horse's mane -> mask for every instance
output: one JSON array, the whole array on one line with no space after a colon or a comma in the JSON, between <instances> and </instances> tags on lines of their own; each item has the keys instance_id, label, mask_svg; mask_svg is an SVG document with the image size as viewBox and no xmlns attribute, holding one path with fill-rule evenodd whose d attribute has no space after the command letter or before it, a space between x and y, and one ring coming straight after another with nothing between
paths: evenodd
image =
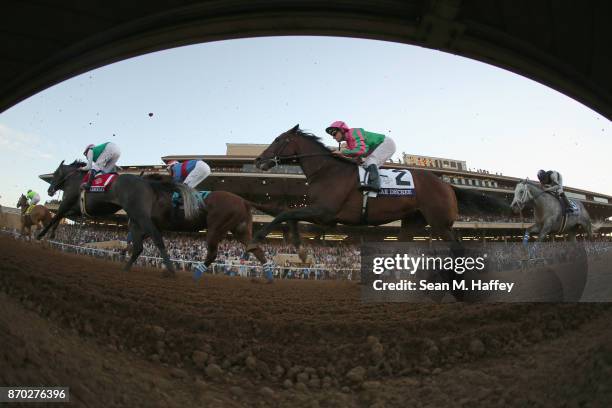
<instances>
[{"instance_id":1,"label":"horse's mane","mask_svg":"<svg viewBox=\"0 0 612 408\"><path fill-rule=\"evenodd\" d=\"M540 187L538 188L542 189L542 186L537 182L532 180L526 179L524 179L519 182L520 183L522 183L531 185L535 187Z\"/></svg>"},{"instance_id":2,"label":"horse's mane","mask_svg":"<svg viewBox=\"0 0 612 408\"><path fill-rule=\"evenodd\" d=\"M154 181L173 184L173 180L171 176L169 175L154 173L150 173L148 174L144 174L143 173L142 178L148 181Z\"/></svg>"},{"instance_id":3,"label":"horse's mane","mask_svg":"<svg viewBox=\"0 0 612 408\"><path fill-rule=\"evenodd\" d=\"M312 141L322 149L323 149L328 152L330 151L326 145L322 142L321 138L313 134L314 133L307 132L299 128L297 128L292 132L298 136L304 137Z\"/></svg>"},{"instance_id":4,"label":"horse's mane","mask_svg":"<svg viewBox=\"0 0 612 408\"><path fill-rule=\"evenodd\" d=\"M311 133L304 131L298 127L298 128L292 130L295 135L303 137L311 141L322 150L330 154L329 156L338 161L349 164L355 165L354 159L337 156L331 154L331 150L323 143L321 138Z\"/></svg>"},{"instance_id":5,"label":"horse's mane","mask_svg":"<svg viewBox=\"0 0 612 408\"><path fill-rule=\"evenodd\" d=\"M68 165L68 166L80 168L86 166L87 163L86 163L83 161L76 159L72 162L72 163Z\"/></svg>"}]
</instances>

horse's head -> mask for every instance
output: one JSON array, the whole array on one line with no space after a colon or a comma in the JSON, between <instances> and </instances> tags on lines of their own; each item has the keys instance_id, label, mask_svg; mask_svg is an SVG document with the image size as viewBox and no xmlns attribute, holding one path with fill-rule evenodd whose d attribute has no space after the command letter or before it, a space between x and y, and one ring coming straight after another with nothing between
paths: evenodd
<instances>
[{"instance_id":1,"label":"horse's head","mask_svg":"<svg viewBox=\"0 0 612 408\"><path fill-rule=\"evenodd\" d=\"M330 151L321 143L319 138L312 134L302 131L297 125L278 136L268 148L255 159L255 164L257 168L265 171L279 164L289 162L294 162L303 157L329 155Z\"/></svg>"},{"instance_id":2,"label":"horse's head","mask_svg":"<svg viewBox=\"0 0 612 408\"><path fill-rule=\"evenodd\" d=\"M513 199L510 206L515 213L518 213L522 211L528 202L529 203L534 197L529 186L533 185L526 179L521 181L516 185Z\"/></svg>"},{"instance_id":3,"label":"horse's head","mask_svg":"<svg viewBox=\"0 0 612 408\"><path fill-rule=\"evenodd\" d=\"M19 199L16 206L17 208L21 208L25 207L27 203L27 199L25 195L23 194L22 194Z\"/></svg>"},{"instance_id":4,"label":"horse's head","mask_svg":"<svg viewBox=\"0 0 612 408\"><path fill-rule=\"evenodd\" d=\"M255 166L259 169L266 171L279 164L284 160L295 156L299 153L297 139L297 132L300 131L299 124L278 136L255 160Z\"/></svg>"},{"instance_id":5,"label":"horse's head","mask_svg":"<svg viewBox=\"0 0 612 408\"><path fill-rule=\"evenodd\" d=\"M86 165L86 163L76 160L72 163L68 165L64 165L64 161L63 159L57 168L54 173L48 189L48 195L53 196L58 189L63 189L65 181L72 175L79 171L78 170Z\"/></svg>"}]
</instances>

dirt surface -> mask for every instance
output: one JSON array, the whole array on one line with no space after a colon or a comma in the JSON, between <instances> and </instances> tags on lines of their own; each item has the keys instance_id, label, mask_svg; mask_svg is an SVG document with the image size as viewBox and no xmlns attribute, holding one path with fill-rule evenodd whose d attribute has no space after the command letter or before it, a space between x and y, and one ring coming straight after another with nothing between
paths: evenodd
<instances>
[{"instance_id":1,"label":"dirt surface","mask_svg":"<svg viewBox=\"0 0 612 408\"><path fill-rule=\"evenodd\" d=\"M273 285L257 284L241 278L206 277L197 285L185 274L172 281L160 278L159 270L137 269L127 274L115 263L60 252L0 236L0 385L69 385L73 406L147 406L257 406L318 407L370 406L427 407L462 406L607 407L612 406L612 307L606 304L361 304L359 286L353 282L277 281Z\"/></svg>"}]
</instances>

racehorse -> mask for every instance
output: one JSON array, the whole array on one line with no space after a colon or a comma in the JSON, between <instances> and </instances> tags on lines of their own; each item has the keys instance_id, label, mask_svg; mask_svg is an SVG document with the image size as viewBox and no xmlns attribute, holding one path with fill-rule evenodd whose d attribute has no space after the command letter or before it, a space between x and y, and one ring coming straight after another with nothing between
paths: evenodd
<instances>
[{"instance_id":1,"label":"racehorse","mask_svg":"<svg viewBox=\"0 0 612 408\"><path fill-rule=\"evenodd\" d=\"M16 207L21 209L21 235L24 236L30 237L32 232L31 230L33 225L39 229L48 225L51 221L53 217L52 213L50 212L48 208L42 205L36 205L30 212L26 214L29 207L28 200L26 196L22 194L17 203ZM51 232L51 237L54 237L55 233L55 228Z\"/></svg>"},{"instance_id":2,"label":"racehorse","mask_svg":"<svg viewBox=\"0 0 612 408\"><path fill-rule=\"evenodd\" d=\"M338 223L352 225L379 225L398 220L402 220L402 230L408 230L429 225L434 235L446 241L458 242L452 228L459 211L458 204L465 209L474 209L484 212L510 213L508 205L501 200L465 189L458 189L443 181L431 172L424 170L411 170L416 194L412 196L392 197L385 196L370 198L366 215L362 212L363 194L359 187L358 176L358 167L354 161L336 157L315 135L302 131L297 125L276 138L272 144L255 160L256 167L265 171L279 164L297 162L306 176L310 206L284 211L263 229L259 230L255 237L255 242L262 240L275 226L283 222L309 221L316 224L331 225ZM297 239L294 244L299 245Z\"/></svg>"},{"instance_id":3,"label":"racehorse","mask_svg":"<svg viewBox=\"0 0 612 408\"><path fill-rule=\"evenodd\" d=\"M577 200L571 200L576 206L577 210L568 214L565 218L565 212L558 198L551 193L549 193L538 183L525 179L518 183L515 188L514 195L511 206L515 213L520 213L527 204L532 203L534 208L535 220L535 224L526 230L524 238L525 241L529 239L530 234L534 233L538 233L538 242L542 242L549 234L567 232L570 242L576 242L576 234L580 228L587 234L589 239L592 239L592 233L593 229L589 215L583 204Z\"/></svg>"},{"instance_id":4,"label":"racehorse","mask_svg":"<svg viewBox=\"0 0 612 408\"><path fill-rule=\"evenodd\" d=\"M196 219L200 214L199 209L200 205L193 191L185 185L146 180L140 177L129 174L119 175L114 183L105 192L86 193L81 203L81 185L84 173L82 169L86 164L77 160L66 166L63 160L54 173L48 189L48 195L53 196L57 190L63 190L64 194L56 215L36 238L41 239L53 225L57 224L63 217L87 215L91 217L102 217L109 216L121 209L125 211L130 221L130 226L136 249L141 248L134 252L126 265L128 271L142 250L142 239L146 236L151 237L161 256L166 269L161 276L174 276L174 267L166 250L158 224L160 220L166 213L160 211L160 203L170 200L170 196L175 192L179 192L184 204L183 216L186 222ZM81 211L84 205L86 215Z\"/></svg>"},{"instance_id":5,"label":"racehorse","mask_svg":"<svg viewBox=\"0 0 612 408\"><path fill-rule=\"evenodd\" d=\"M261 264L267 276L268 281L272 281L272 264L267 262L263 251L259 246L249 247L252 237L252 218L251 207L256 208L269 214L279 214L282 210L272 205L266 204L260 204L248 201L237 195L226 191L211 191L204 200L204 205L195 221L187 222L181 215L181 211L171 204L159 212L165 215L166 221L162 222L164 230L179 232L194 232L207 229L206 239L207 247L207 254L204 264L206 270L214 262L218 253L218 245L226 236L228 232L232 232L232 236L247 247L247 254L252 253ZM169 176L156 174L143 175L146 180L171 183L173 179ZM142 242L140 246L142 252Z\"/></svg>"},{"instance_id":6,"label":"racehorse","mask_svg":"<svg viewBox=\"0 0 612 408\"><path fill-rule=\"evenodd\" d=\"M216 258L218 244L230 230L235 238L246 244L251 240L252 230L252 216L250 210L251 204L263 210L273 211L273 207L251 203L234 194L220 191L209 194L205 201L205 208L198 202L193 190L183 184L173 183L170 177L153 175L143 177L122 173L106 192L86 193L86 210L88 216L108 216L123 207L129 219L129 228L132 241L132 253L124 269L129 270L143 251L143 240L150 236L162 255L166 269L163 276L170 276L174 274L174 268L166 252L162 237L161 231L196 232L207 227L207 256L204 264L208 267ZM57 189L64 189L64 194L57 216L82 215L79 200L83 173L79 171L84 163L76 161L70 165L66 165L62 162L54 174L49 189L49 194L53 195ZM264 267L268 267L262 248L257 247L249 249ZM181 194L183 208L179 209L172 204L172 195L176 190ZM39 236L44 235L44 230Z\"/></svg>"}]
</instances>

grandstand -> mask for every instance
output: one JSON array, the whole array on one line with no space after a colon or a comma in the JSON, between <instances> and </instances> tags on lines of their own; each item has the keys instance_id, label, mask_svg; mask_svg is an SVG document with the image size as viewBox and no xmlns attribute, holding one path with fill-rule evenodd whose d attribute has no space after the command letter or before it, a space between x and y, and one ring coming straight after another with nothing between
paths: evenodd
<instances>
[{"instance_id":1,"label":"grandstand","mask_svg":"<svg viewBox=\"0 0 612 408\"><path fill-rule=\"evenodd\" d=\"M308 204L306 179L298 165L281 165L265 173L254 166L254 159L268 146L263 144L241 144L227 143L226 155L168 155L161 158L164 164L171 160L203 159L211 166L212 174L198 187L203 190L223 190L233 192L251 201L279 203L289 207L300 207ZM499 196L510 203L515 185L521 179L500 174L492 174L485 170L471 170L465 161L409 154L404 153L398 162L389 162L386 167L406 169L428 169L446 181L460 188L476 190ZM415 232L410 236L400 236L401 223L397 221L380 227L358 227L338 226L334 228L325 228L308 224L303 225L301 229L304 236L312 240L342 241L356 243L366 241L391 241L402 239L427 240L431 238L428 228ZM524 220L518 217L506 218L464 216L454 225L464 240L513 240L522 237L524 229L530 225L530 214L526 211ZM600 225L599 234L612 234L612 222L606 219L612 217L612 196L566 186L566 194L583 202L594 221ZM124 166L122 172L136 174L145 173L164 173L166 167L162 165L138 165ZM113 219L95 221L104 224L125 224L125 214L119 211ZM261 225L270 221L272 217L259 213L254 213L254 223ZM280 229L267 236L270 240L286 238L288 231ZM40 178L48 182L52 174L43 174ZM56 203L48 205L52 210L56 207Z\"/></svg>"}]
</instances>

